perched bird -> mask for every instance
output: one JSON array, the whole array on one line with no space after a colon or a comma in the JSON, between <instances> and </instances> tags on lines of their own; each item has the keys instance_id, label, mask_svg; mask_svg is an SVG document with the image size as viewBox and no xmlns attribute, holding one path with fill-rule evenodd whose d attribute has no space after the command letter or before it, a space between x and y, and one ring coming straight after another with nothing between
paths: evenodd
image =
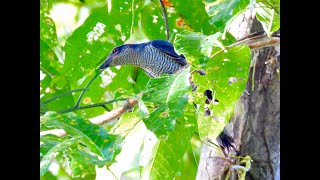
<instances>
[{"instance_id":1,"label":"perched bird","mask_svg":"<svg viewBox=\"0 0 320 180\"><path fill-rule=\"evenodd\" d=\"M123 65L131 65L136 66L142 68L151 78L157 77L163 74L172 74L183 68L188 64L183 54L179 55L175 52L174 46L170 43L166 41L162 40L154 40L149 42L138 44L125 44L114 48L105 61L98 69L103 70L109 67ZM225 156L227 156L232 148L235 150L235 146L232 138L224 129L220 134L217 140ZM199 72L201 75L205 75L205 71L204 73L203 70Z\"/></svg>"},{"instance_id":2,"label":"perched bird","mask_svg":"<svg viewBox=\"0 0 320 180\"><path fill-rule=\"evenodd\" d=\"M183 54L179 55L176 53L172 44L166 41L162 40L154 40L146 43L136 44L125 44L114 48L106 60L98 69L102 70L108 67L122 65L131 65L136 66L141 68L151 77L156 77L162 74L172 74L187 64L186 60Z\"/></svg>"}]
</instances>

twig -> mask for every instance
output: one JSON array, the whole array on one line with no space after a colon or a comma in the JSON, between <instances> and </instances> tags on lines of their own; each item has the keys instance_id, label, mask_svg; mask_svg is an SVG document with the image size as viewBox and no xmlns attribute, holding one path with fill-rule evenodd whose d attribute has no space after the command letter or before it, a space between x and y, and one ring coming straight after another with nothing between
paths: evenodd
<instances>
[{"instance_id":1,"label":"twig","mask_svg":"<svg viewBox=\"0 0 320 180\"><path fill-rule=\"evenodd\" d=\"M78 99L75 106L73 107L79 107L80 102L84 94L88 88L91 84L100 74L101 73L97 73L90 81L86 86L84 89L87 89L85 90L83 90Z\"/></svg>"},{"instance_id":2,"label":"twig","mask_svg":"<svg viewBox=\"0 0 320 180\"><path fill-rule=\"evenodd\" d=\"M162 1L163 0L159 0L162 10L163 14L166 27L166 30L167 34L166 32L167 41L169 41L170 37L170 33L169 28L167 16L165 7Z\"/></svg>"},{"instance_id":3,"label":"twig","mask_svg":"<svg viewBox=\"0 0 320 180\"><path fill-rule=\"evenodd\" d=\"M269 38L266 34L260 35L261 34L254 36L250 35L235 42L230 45L225 47L217 52L211 56L209 57L212 58L216 56L222 52L222 51L227 50L235 46L243 44L246 44L252 49L262 48L278 44L280 43L280 35L278 34L271 35L273 36Z\"/></svg>"},{"instance_id":4,"label":"twig","mask_svg":"<svg viewBox=\"0 0 320 180\"><path fill-rule=\"evenodd\" d=\"M116 99L108 101L101 103L99 103L88 105L76 107L74 107L67 109L59 111L57 112L60 114L69 112L77 110L91 108L98 107L102 106L100 107L106 108L105 105L106 104L108 104L119 101L123 101L127 100L127 98L124 98L120 99Z\"/></svg>"},{"instance_id":5,"label":"twig","mask_svg":"<svg viewBox=\"0 0 320 180\"><path fill-rule=\"evenodd\" d=\"M52 101L68 94L75 92L87 90L89 88L81 88L83 89L78 89L72 90L62 93L47 100L42 103L46 104Z\"/></svg>"},{"instance_id":6,"label":"twig","mask_svg":"<svg viewBox=\"0 0 320 180\"><path fill-rule=\"evenodd\" d=\"M108 123L119 117L126 112L130 110L135 106L138 104L138 100L137 100L133 98L129 98L124 104L123 106L115 109L102 115L89 119L90 122L94 124L101 125ZM48 134L52 134L58 136L64 136L68 134L63 130L59 129L54 129L52 130L44 131L40 132L40 136L42 136Z\"/></svg>"},{"instance_id":7,"label":"twig","mask_svg":"<svg viewBox=\"0 0 320 180\"><path fill-rule=\"evenodd\" d=\"M130 110L136 105L138 104L138 101L136 99L130 98L129 98L122 107L117 108L109 112L99 116L89 119L93 124L97 124L102 125L106 123L108 123L115 119L119 117L126 112Z\"/></svg>"},{"instance_id":8,"label":"twig","mask_svg":"<svg viewBox=\"0 0 320 180\"><path fill-rule=\"evenodd\" d=\"M40 69L47 74L52 78L53 78L53 75L47 70L40 65Z\"/></svg>"},{"instance_id":9,"label":"twig","mask_svg":"<svg viewBox=\"0 0 320 180\"><path fill-rule=\"evenodd\" d=\"M45 104L40 100L40 104L46 111L50 111L49 110Z\"/></svg>"}]
</instances>

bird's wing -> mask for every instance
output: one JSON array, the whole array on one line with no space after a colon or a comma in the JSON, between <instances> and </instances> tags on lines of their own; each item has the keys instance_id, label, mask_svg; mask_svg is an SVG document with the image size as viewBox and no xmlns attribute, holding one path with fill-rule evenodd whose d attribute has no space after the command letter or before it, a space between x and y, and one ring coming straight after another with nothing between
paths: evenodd
<instances>
[{"instance_id":1,"label":"bird's wing","mask_svg":"<svg viewBox=\"0 0 320 180\"><path fill-rule=\"evenodd\" d=\"M184 66L185 65L187 64L185 57L183 55L179 55L176 53L172 44L166 41L162 40L152 40L154 41L150 41L150 45L158 49L162 52L173 58L179 63Z\"/></svg>"}]
</instances>

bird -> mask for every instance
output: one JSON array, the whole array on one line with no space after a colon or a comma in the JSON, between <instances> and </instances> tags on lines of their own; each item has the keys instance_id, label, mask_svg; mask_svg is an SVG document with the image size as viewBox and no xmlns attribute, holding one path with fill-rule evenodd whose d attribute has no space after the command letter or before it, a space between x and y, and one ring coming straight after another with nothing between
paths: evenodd
<instances>
[{"instance_id":1,"label":"bird","mask_svg":"<svg viewBox=\"0 0 320 180\"><path fill-rule=\"evenodd\" d=\"M172 74L178 72L183 68L189 65L186 60L185 56L182 54L178 55L175 50L172 44L164 40L153 40L145 43L135 44L126 44L119 46L115 47L108 56L106 60L97 68L101 71L109 67L123 65L131 65L142 68L150 78L155 78L163 74ZM217 136L217 141L222 150L224 155L227 157L231 149L233 149L237 152L233 139L225 129ZM205 73L200 70L198 74L205 75ZM194 92L196 88L192 87ZM194 85L192 81L191 84Z\"/></svg>"},{"instance_id":2,"label":"bird","mask_svg":"<svg viewBox=\"0 0 320 180\"><path fill-rule=\"evenodd\" d=\"M183 54L179 55L176 52L173 45L167 41L161 40L155 40L144 43L138 44L125 44L114 48L105 61L98 69L103 70L109 67L123 65L131 65L136 66L142 68L151 78L157 77L163 74L172 74L174 73L188 64L184 55Z\"/></svg>"}]
</instances>

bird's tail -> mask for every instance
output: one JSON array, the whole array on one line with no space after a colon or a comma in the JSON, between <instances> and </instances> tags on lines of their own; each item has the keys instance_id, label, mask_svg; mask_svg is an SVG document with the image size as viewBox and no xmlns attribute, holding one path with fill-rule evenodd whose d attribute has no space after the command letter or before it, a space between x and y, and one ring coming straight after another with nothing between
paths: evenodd
<instances>
[{"instance_id":1,"label":"bird's tail","mask_svg":"<svg viewBox=\"0 0 320 180\"><path fill-rule=\"evenodd\" d=\"M238 156L239 152L236 147L235 143L233 139L229 134L226 129L224 129L217 138L218 139L216 139L219 144L220 148L221 147L223 154L224 152L225 157L228 157L230 153L232 150L233 149L236 153Z\"/></svg>"}]
</instances>

